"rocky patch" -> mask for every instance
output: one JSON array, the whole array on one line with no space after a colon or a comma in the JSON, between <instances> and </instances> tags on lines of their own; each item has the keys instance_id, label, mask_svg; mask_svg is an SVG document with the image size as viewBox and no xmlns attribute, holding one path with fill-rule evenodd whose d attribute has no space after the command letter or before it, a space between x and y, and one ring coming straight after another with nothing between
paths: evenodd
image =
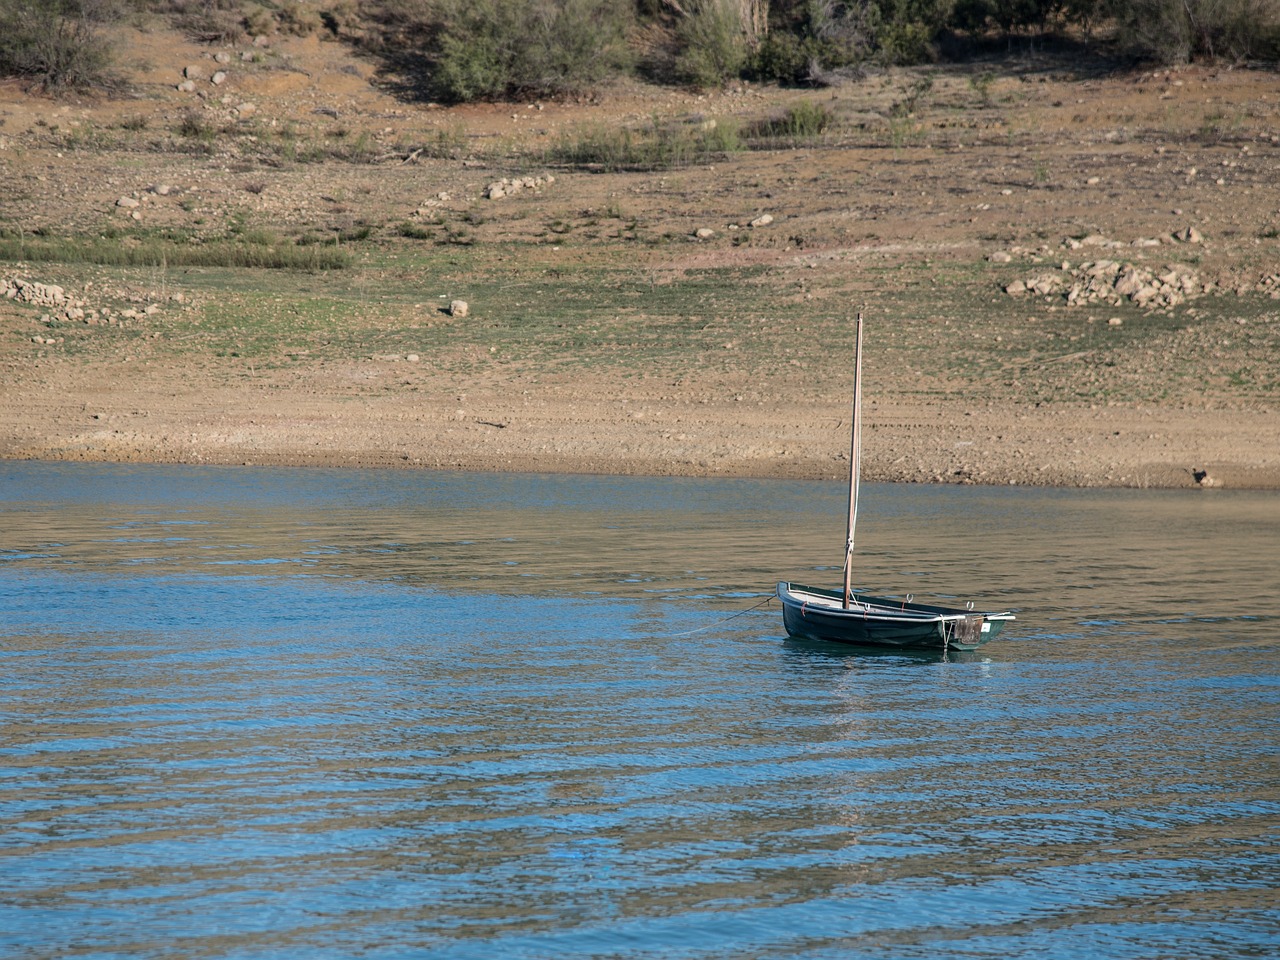
<instances>
[{"instance_id":1,"label":"rocky patch","mask_svg":"<svg viewBox=\"0 0 1280 960\"><path fill-rule=\"evenodd\" d=\"M487 199L496 200L513 196L525 191L542 192L543 188L556 182L554 176L548 174L540 177L506 178L490 183L483 194Z\"/></svg>"},{"instance_id":2,"label":"rocky patch","mask_svg":"<svg viewBox=\"0 0 1280 960\"><path fill-rule=\"evenodd\" d=\"M59 285L47 284L18 277L0 278L0 292L5 299L54 309L39 317L39 322L48 327L58 327L69 324L124 326L129 322L153 316L163 311L162 301L175 305L186 304L186 297L180 291L164 297L154 294L143 295L120 292L118 298L129 302L128 306L113 306L102 303L90 303L83 297L69 292ZM62 341L41 336L31 338L33 342L50 344Z\"/></svg>"},{"instance_id":3,"label":"rocky patch","mask_svg":"<svg viewBox=\"0 0 1280 960\"><path fill-rule=\"evenodd\" d=\"M1005 293L1014 296L1036 295L1051 298L1062 297L1070 307L1102 303L1114 305L1129 303L1148 310L1168 309L1216 290L1215 284L1202 282L1195 272L1185 268L1171 266L1161 270L1152 270L1128 262L1106 259L1086 262L1073 269L1066 265L1060 270L1041 273L1023 280L1015 280L1004 287Z\"/></svg>"}]
</instances>

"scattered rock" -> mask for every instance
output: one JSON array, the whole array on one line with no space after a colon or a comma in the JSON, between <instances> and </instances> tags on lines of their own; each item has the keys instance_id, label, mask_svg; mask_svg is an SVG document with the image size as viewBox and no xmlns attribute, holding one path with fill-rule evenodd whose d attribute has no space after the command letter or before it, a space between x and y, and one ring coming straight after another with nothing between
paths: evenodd
<instances>
[{"instance_id":1,"label":"scattered rock","mask_svg":"<svg viewBox=\"0 0 1280 960\"><path fill-rule=\"evenodd\" d=\"M1197 244L1203 242L1203 236L1197 228L1193 226L1187 226L1187 227L1172 234L1173 238L1181 242Z\"/></svg>"},{"instance_id":2,"label":"scattered rock","mask_svg":"<svg viewBox=\"0 0 1280 960\"><path fill-rule=\"evenodd\" d=\"M54 327L66 321L91 325L122 322L126 319L136 319L157 314L163 308L157 303L148 303L141 309L128 308L116 318L111 307L87 308L83 300L71 295L62 286L41 283L21 278L0 278L0 295L9 300L43 306L57 308L55 313L45 314L40 318L43 323ZM143 303L147 299L152 299L157 295L151 294L147 297L131 296L134 303ZM180 293L170 296L180 302L184 298Z\"/></svg>"},{"instance_id":3,"label":"scattered rock","mask_svg":"<svg viewBox=\"0 0 1280 960\"><path fill-rule=\"evenodd\" d=\"M989 262L998 263L1006 263L1011 262L1013 258L1010 253L1003 251L998 251L991 254L987 258Z\"/></svg>"},{"instance_id":4,"label":"scattered rock","mask_svg":"<svg viewBox=\"0 0 1280 960\"><path fill-rule=\"evenodd\" d=\"M714 238L715 232L712 228L701 227L696 230L694 234L695 238L699 240L705 240Z\"/></svg>"},{"instance_id":5,"label":"scattered rock","mask_svg":"<svg viewBox=\"0 0 1280 960\"><path fill-rule=\"evenodd\" d=\"M0 281L0 287L6 299L46 306L62 306L68 303L68 297L61 286L15 278Z\"/></svg>"},{"instance_id":6,"label":"scattered rock","mask_svg":"<svg viewBox=\"0 0 1280 960\"><path fill-rule=\"evenodd\" d=\"M766 213L759 216L749 222L749 227L756 228L767 226L774 222L772 215Z\"/></svg>"},{"instance_id":7,"label":"scattered rock","mask_svg":"<svg viewBox=\"0 0 1280 960\"><path fill-rule=\"evenodd\" d=\"M554 176L549 174L541 177L505 178L489 184L484 193L486 198L495 200L514 195L525 190L540 192L546 186L553 184L555 180Z\"/></svg>"},{"instance_id":8,"label":"scattered rock","mask_svg":"<svg viewBox=\"0 0 1280 960\"><path fill-rule=\"evenodd\" d=\"M224 71L216 71L210 78L210 82L215 85L221 85L227 81L227 73Z\"/></svg>"},{"instance_id":9,"label":"scattered rock","mask_svg":"<svg viewBox=\"0 0 1280 960\"><path fill-rule=\"evenodd\" d=\"M450 315L456 318L465 318L469 312L469 304L463 300L458 299L451 301L449 308Z\"/></svg>"},{"instance_id":10,"label":"scattered rock","mask_svg":"<svg viewBox=\"0 0 1280 960\"><path fill-rule=\"evenodd\" d=\"M1042 274L1005 285L1004 290L1009 295L1017 296L1029 293L1049 297L1062 293L1068 305L1074 306L1096 303L1120 304L1127 301L1147 309L1164 309L1181 304L1211 291L1211 286L1202 283L1195 273L1185 268L1169 267L1158 275L1147 269L1132 264L1106 259L1083 263L1073 271L1066 262L1060 272Z\"/></svg>"},{"instance_id":11,"label":"scattered rock","mask_svg":"<svg viewBox=\"0 0 1280 960\"><path fill-rule=\"evenodd\" d=\"M115 206L124 209L134 209L140 206L140 201L135 198L127 196L122 196L116 201Z\"/></svg>"},{"instance_id":12,"label":"scattered rock","mask_svg":"<svg viewBox=\"0 0 1280 960\"><path fill-rule=\"evenodd\" d=\"M203 80L208 78L208 74L203 66L199 64L190 64L183 69L183 77L189 80Z\"/></svg>"}]
</instances>

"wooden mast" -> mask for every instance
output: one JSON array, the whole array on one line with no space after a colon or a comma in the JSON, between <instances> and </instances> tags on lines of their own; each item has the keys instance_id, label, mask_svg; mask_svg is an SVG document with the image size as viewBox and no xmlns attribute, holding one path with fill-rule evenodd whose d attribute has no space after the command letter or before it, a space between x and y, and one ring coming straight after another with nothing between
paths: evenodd
<instances>
[{"instance_id":1,"label":"wooden mast","mask_svg":"<svg viewBox=\"0 0 1280 960\"><path fill-rule=\"evenodd\" d=\"M863 318L860 312L856 318L854 370L854 387L850 452L850 463L846 549L843 570L843 605L846 610L851 607L852 587L852 567L860 476L861 438L861 367Z\"/></svg>"}]
</instances>

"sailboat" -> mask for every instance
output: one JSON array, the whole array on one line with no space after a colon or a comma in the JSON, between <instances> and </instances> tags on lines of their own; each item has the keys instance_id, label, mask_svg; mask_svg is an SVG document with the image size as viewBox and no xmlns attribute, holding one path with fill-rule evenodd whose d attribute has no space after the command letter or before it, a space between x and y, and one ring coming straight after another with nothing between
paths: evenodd
<instances>
[{"instance_id":1,"label":"sailboat","mask_svg":"<svg viewBox=\"0 0 1280 960\"><path fill-rule=\"evenodd\" d=\"M880 647L973 650L997 636L1007 623L1016 619L1011 612L976 612L971 602L964 609L915 603L910 595L904 600L855 594L852 589L852 566L860 481L862 388L861 383L862 333L863 321L860 313L856 321L853 406L847 531L842 590L823 589L790 582L778 582L777 595L782 604L785 630L791 637Z\"/></svg>"}]
</instances>

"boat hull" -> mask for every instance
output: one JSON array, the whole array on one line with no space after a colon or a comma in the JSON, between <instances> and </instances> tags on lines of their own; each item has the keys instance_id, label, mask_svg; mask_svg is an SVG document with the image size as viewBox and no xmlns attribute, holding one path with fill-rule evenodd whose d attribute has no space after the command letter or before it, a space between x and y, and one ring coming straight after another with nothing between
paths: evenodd
<instances>
[{"instance_id":1,"label":"boat hull","mask_svg":"<svg viewBox=\"0 0 1280 960\"><path fill-rule=\"evenodd\" d=\"M784 626L791 637L849 644L893 648L920 648L970 650L978 648L998 635L1006 622L1015 618L1010 612L981 613L970 610L901 602L888 599L855 595L848 610L843 605L843 595L838 592L784 582L778 584L777 595L782 603Z\"/></svg>"}]
</instances>

